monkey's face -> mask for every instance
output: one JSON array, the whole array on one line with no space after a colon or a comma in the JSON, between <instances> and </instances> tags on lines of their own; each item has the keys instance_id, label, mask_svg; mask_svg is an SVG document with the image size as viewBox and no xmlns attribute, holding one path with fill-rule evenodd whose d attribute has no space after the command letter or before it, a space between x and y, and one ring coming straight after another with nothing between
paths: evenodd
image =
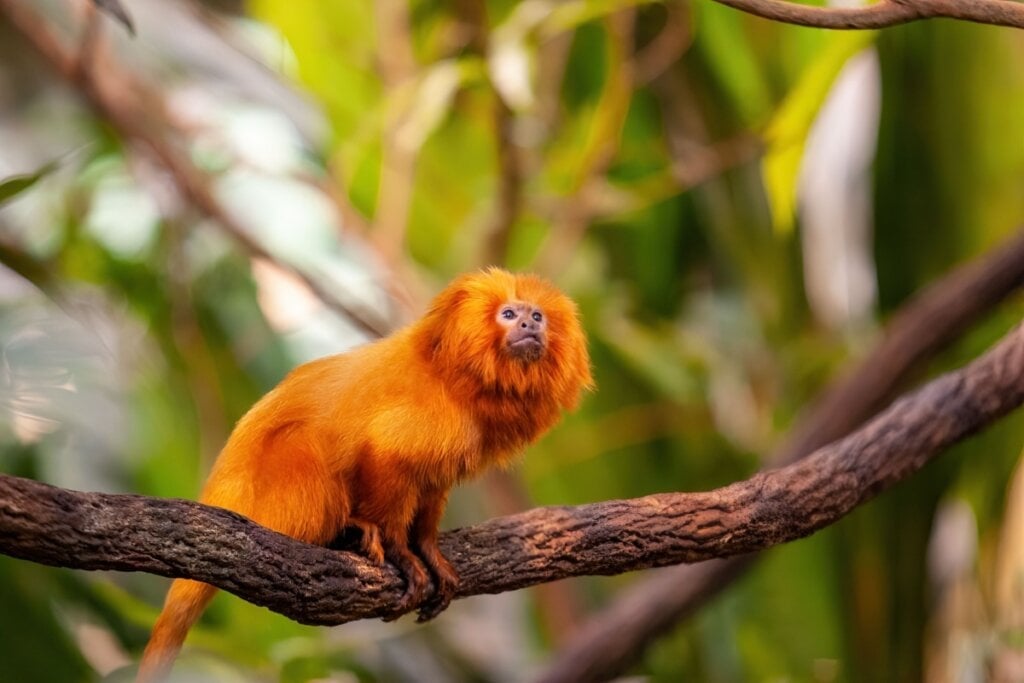
<instances>
[{"instance_id":1,"label":"monkey's face","mask_svg":"<svg viewBox=\"0 0 1024 683\"><path fill-rule=\"evenodd\" d=\"M548 321L543 311L537 306L531 303L520 301L507 301L500 306L496 315L497 324L504 334L504 348L514 358L527 363L532 363L543 357L547 348L548 338Z\"/></svg>"},{"instance_id":2,"label":"monkey's face","mask_svg":"<svg viewBox=\"0 0 1024 683\"><path fill-rule=\"evenodd\" d=\"M528 274L515 274L496 268L460 276L437 296L421 327L424 332L424 349L436 365L461 378L469 378L488 390L520 395L549 395L563 408L574 408L581 390L592 386L586 342L574 302L545 280Z\"/></svg>"}]
</instances>

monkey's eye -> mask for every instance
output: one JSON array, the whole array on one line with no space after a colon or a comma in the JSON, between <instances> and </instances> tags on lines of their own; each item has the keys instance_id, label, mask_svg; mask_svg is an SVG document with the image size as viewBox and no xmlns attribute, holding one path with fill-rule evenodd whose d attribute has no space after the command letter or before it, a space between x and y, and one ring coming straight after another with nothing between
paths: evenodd
<instances>
[{"instance_id":1,"label":"monkey's eye","mask_svg":"<svg viewBox=\"0 0 1024 683\"><path fill-rule=\"evenodd\" d=\"M506 308L501 311L501 317L507 320L512 320L515 316L515 312L510 308Z\"/></svg>"},{"instance_id":2,"label":"monkey's eye","mask_svg":"<svg viewBox=\"0 0 1024 683\"><path fill-rule=\"evenodd\" d=\"M543 317L542 314L538 311L534 311L532 315L533 320L540 323Z\"/></svg>"}]
</instances>

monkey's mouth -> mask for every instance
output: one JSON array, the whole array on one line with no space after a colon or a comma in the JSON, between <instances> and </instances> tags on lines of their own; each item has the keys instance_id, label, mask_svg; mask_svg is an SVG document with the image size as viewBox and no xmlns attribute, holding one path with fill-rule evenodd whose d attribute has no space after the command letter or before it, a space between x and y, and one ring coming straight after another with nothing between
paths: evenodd
<instances>
[{"instance_id":1,"label":"monkey's mouth","mask_svg":"<svg viewBox=\"0 0 1024 683\"><path fill-rule=\"evenodd\" d=\"M529 332L508 341L508 348L511 354L517 358L527 361L534 361L540 358L543 354L545 345L542 336L537 333Z\"/></svg>"}]
</instances>

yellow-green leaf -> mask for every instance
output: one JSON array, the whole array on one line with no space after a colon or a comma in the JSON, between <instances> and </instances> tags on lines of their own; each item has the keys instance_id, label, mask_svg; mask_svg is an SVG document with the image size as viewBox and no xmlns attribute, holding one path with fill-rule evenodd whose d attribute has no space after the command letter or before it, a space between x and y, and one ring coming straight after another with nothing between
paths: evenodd
<instances>
[{"instance_id":1,"label":"yellow-green leaf","mask_svg":"<svg viewBox=\"0 0 1024 683\"><path fill-rule=\"evenodd\" d=\"M809 131L835 80L848 60L873 42L877 33L873 31L834 33L817 59L809 65L799 81L787 96L766 128L765 135L767 147L762 169L774 227L777 232L788 233L793 227L796 203L796 190L803 153Z\"/></svg>"}]
</instances>

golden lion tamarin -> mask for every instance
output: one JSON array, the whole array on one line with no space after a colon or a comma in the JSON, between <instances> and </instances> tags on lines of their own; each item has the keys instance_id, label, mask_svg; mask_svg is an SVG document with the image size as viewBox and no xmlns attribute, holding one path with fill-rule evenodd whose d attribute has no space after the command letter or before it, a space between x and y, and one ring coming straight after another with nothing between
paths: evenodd
<instances>
[{"instance_id":1,"label":"golden lion tamarin","mask_svg":"<svg viewBox=\"0 0 1024 683\"><path fill-rule=\"evenodd\" d=\"M558 421L562 410L575 408L582 390L592 386L586 341L573 302L544 279L492 269L459 277L438 295L424 318L388 337L343 354L320 359L298 367L241 418L215 464L199 500L238 512L269 528L308 543L328 544L346 527L358 527L362 533L361 549L374 563L392 562L406 578L406 588L397 608L401 613L419 607L421 620L431 618L447 607L458 584L458 576L438 547L438 526L452 485L506 463ZM137 681L157 681L168 672L188 632L216 591L213 585L178 578L172 584L141 661ZM434 576L436 591L428 597L429 571Z\"/></svg>"}]
</instances>

